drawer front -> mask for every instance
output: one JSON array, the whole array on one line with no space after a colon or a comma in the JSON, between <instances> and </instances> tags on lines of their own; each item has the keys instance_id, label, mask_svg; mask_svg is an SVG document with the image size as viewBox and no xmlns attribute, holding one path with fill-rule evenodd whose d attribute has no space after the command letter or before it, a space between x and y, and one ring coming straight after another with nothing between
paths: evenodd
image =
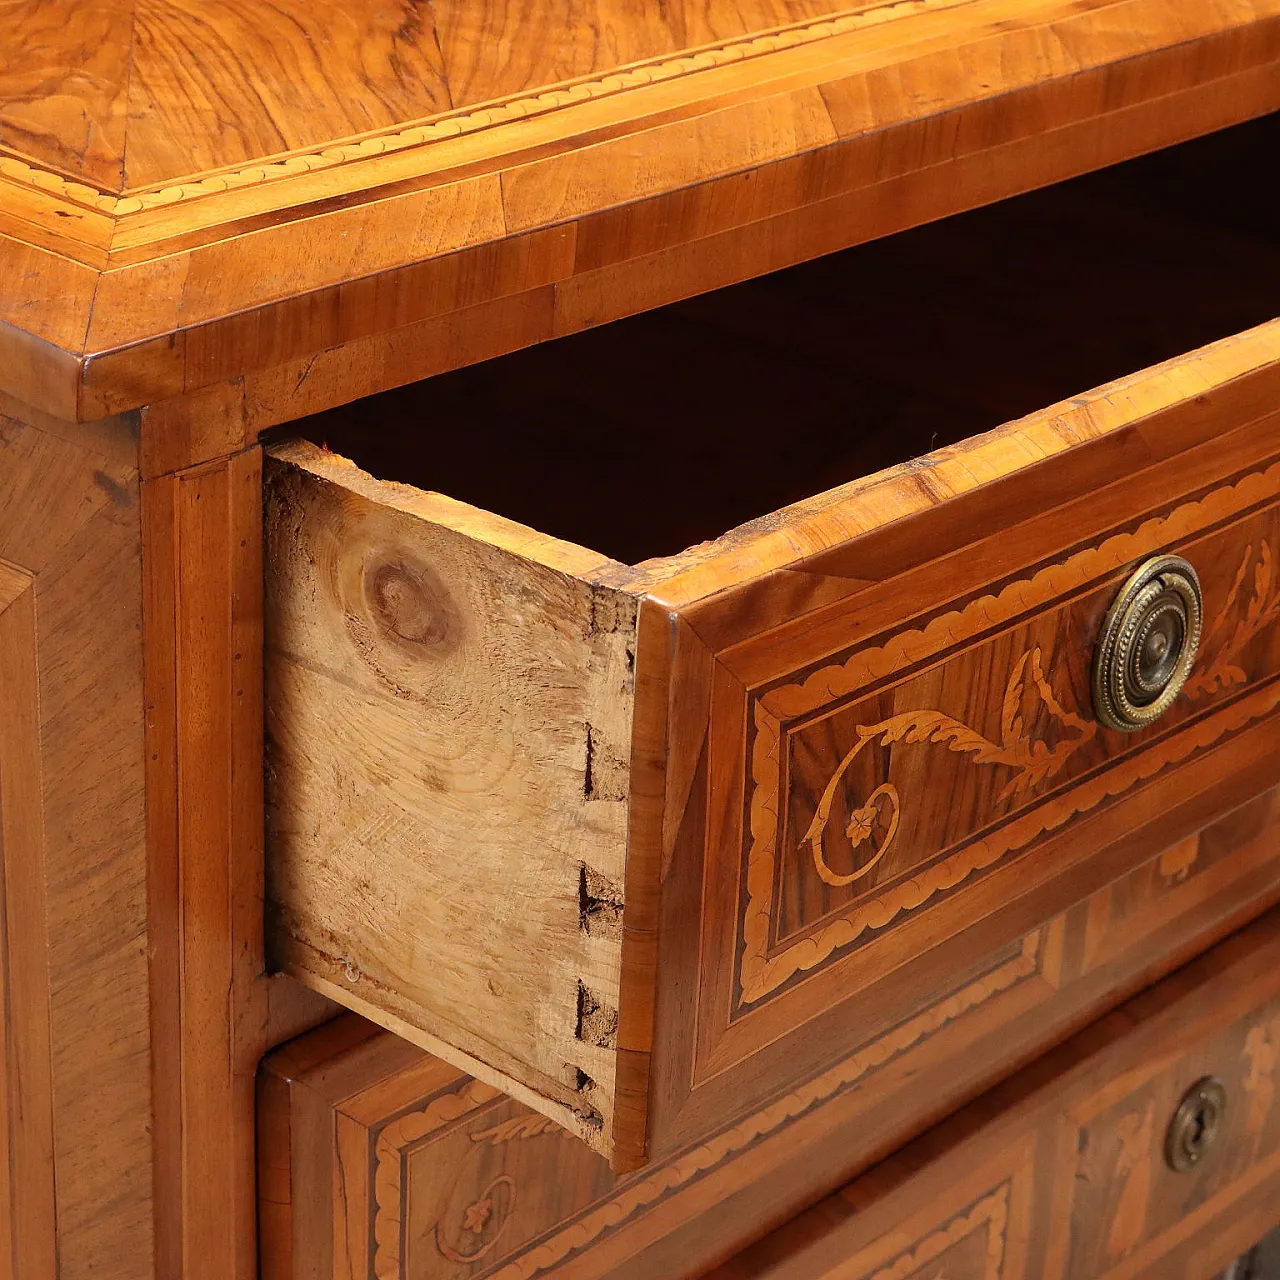
<instances>
[{"instance_id":1,"label":"drawer front","mask_svg":"<svg viewBox=\"0 0 1280 1280\"><path fill-rule=\"evenodd\" d=\"M1139 1280L1208 1280L1280 1223L1280 1112L1275 1085L1280 1053L1280 916L1273 912L1094 1026L713 1274L714 1279L874 1280L913 1276L957 1280Z\"/></svg>"},{"instance_id":2,"label":"drawer front","mask_svg":"<svg viewBox=\"0 0 1280 1280\"><path fill-rule=\"evenodd\" d=\"M1044 920L1114 874L1110 833L1152 818L1159 784L1174 777L1212 813L1225 749L1256 761L1271 752L1280 681L1280 382L1239 367L1240 345L1226 344L931 460L878 496L896 516L865 536L840 538L851 512L833 508L796 518L787 540L821 548L763 573L775 530L751 532L751 548L724 546L641 612L641 660L659 644L669 665L659 763L666 779L659 828L632 825L632 858L646 835L660 857L662 890L649 1103L651 1152L691 1139L730 1106L822 1069L871 1022L926 1008L954 971L1018 936L1017 902L1037 901ZM1161 718L1135 733L1106 728L1093 708L1092 670L1108 610L1137 565L1170 553L1190 561L1202 582L1204 627L1198 658L1181 693ZM1051 424L1053 438L1077 441L1031 466L998 469L1042 449L1038 434ZM903 986L903 966L932 954L932 979L917 969L918 988ZM715 584L737 557L754 562L750 580ZM1280 341L1278 326L1242 343ZM639 701L636 724L650 724L650 707Z\"/></svg>"},{"instance_id":3,"label":"drawer front","mask_svg":"<svg viewBox=\"0 0 1280 1280\"><path fill-rule=\"evenodd\" d=\"M291 445L271 461L268 509L269 886L275 959L312 985L569 1125L621 1170L674 1153L755 1106L843 1071L869 1037L891 1036L905 1017L937 1017L958 980L1013 962L1030 931L1280 777L1274 740L1280 678L1280 322L1275 322L971 440L779 512L675 558L628 568L440 497L378 482L320 450ZM1203 587L1201 653L1180 696L1159 720L1134 734L1107 728L1093 711L1092 666L1109 607L1136 565L1172 553L1192 563Z\"/></svg>"},{"instance_id":4,"label":"drawer front","mask_svg":"<svg viewBox=\"0 0 1280 1280\"><path fill-rule=\"evenodd\" d=\"M989 1082L992 1063L1027 1056L1217 938L1280 894L1280 790L1271 790L1165 849L1022 939L983 973L956 982L936 1007L859 1046L846 1067L717 1128L701 1141L633 1174L613 1175L606 1161L535 1111L363 1020L349 1017L302 1037L268 1059L259 1080L263 1280L424 1280L482 1274L507 1280L573 1276L578 1280L679 1280L696 1275L801 1209L916 1131L918 1112L940 1117ZM985 1185L958 1191L917 1234L924 1240L963 1217L1005 1182L1005 1171ZM981 1245L986 1217L956 1244L959 1258ZM945 1270L949 1280L964 1280L970 1272Z\"/></svg>"},{"instance_id":5,"label":"drawer front","mask_svg":"<svg viewBox=\"0 0 1280 1280\"><path fill-rule=\"evenodd\" d=\"M1063 557L1005 586L813 665L725 696L742 698L745 797L743 826L731 832L744 851L734 1015L743 1016L876 937L897 919L979 883L985 871L1003 865L1070 821L1275 709L1280 690L1266 679L1280 670L1280 508L1274 501L1280 479L1279 463L1227 490ZM1090 672L1103 618L1133 565L1163 550L1175 550L1200 572L1208 615L1204 652L1180 696L1158 723L1137 733L1108 732L1090 706ZM1206 710L1225 711L1232 692L1245 695L1231 713L1199 726Z\"/></svg>"}]
</instances>

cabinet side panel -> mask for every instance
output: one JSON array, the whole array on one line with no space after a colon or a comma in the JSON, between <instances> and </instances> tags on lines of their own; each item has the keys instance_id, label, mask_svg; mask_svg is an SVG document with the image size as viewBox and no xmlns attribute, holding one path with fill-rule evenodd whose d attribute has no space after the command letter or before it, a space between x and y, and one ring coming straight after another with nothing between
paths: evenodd
<instances>
[{"instance_id":1,"label":"cabinet side panel","mask_svg":"<svg viewBox=\"0 0 1280 1280\"><path fill-rule=\"evenodd\" d=\"M4 611L6 688L0 696L3 747L10 1043L17 1052L21 1111L11 1113L10 1140L27 1148L11 1169L16 1223L16 1270L19 1275L132 1280L153 1271L151 1111L146 945L147 920L141 635L141 562L136 446L127 421L87 425L31 420L7 403L0 407L0 558L31 583ZM13 1077L7 1099L15 1106Z\"/></svg>"},{"instance_id":2,"label":"cabinet side panel","mask_svg":"<svg viewBox=\"0 0 1280 1280\"><path fill-rule=\"evenodd\" d=\"M0 1202L0 1275L41 1280L56 1275L56 1224L46 926L41 839L41 783L35 605L32 579L0 563L0 893L2 900L0 960L0 1001L3 1005L4 1051L0 1058L0 1143L4 1144L0 1175L5 1184Z\"/></svg>"}]
</instances>

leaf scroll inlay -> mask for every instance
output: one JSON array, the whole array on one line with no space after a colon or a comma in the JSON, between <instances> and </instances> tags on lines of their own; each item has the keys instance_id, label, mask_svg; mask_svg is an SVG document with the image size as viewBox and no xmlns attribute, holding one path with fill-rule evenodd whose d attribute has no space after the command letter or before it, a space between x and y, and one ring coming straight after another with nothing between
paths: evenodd
<instances>
[{"instance_id":1,"label":"leaf scroll inlay","mask_svg":"<svg viewBox=\"0 0 1280 1280\"><path fill-rule=\"evenodd\" d=\"M1020 797L1060 772L1072 754L1095 737L1098 725L1063 707L1044 674L1041 650L1037 647L1021 655L1008 681L1002 706L1000 743L994 742L964 723L938 710L912 710L857 729L857 742L841 760L822 793L813 821L802 840L809 843L816 872L827 885L844 886L868 874L885 857L897 833L901 811L900 796L891 782L879 785L865 801L853 808L844 833L856 852L871 839L879 816L889 827L878 848L849 873L836 873L825 857L825 841L832 808L851 765L870 743L934 744L972 757L975 764L1005 765L1016 771L998 797L999 804ZM1019 709L1029 686L1034 686L1055 721L1067 732L1052 747L1029 733Z\"/></svg>"},{"instance_id":2,"label":"leaf scroll inlay","mask_svg":"<svg viewBox=\"0 0 1280 1280\"><path fill-rule=\"evenodd\" d=\"M1240 654L1265 629L1280 618L1280 584L1276 580L1273 549L1265 540L1258 551L1256 563L1254 545L1248 545L1223 605L1205 637L1204 646L1207 651L1217 642L1216 652L1188 678L1183 690L1184 696L1194 701L1248 682L1248 675L1240 664ZM1253 590L1243 615L1239 617L1239 597L1251 566L1253 570ZM1235 618L1234 630L1229 624Z\"/></svg>"},{"instance_id":3,"label":"leaf scroll inlay","mask_svg":"<svg viewBox=\"0 0 1280 1280\"><path fill-rule=\"evenodd\" d=\"M752 728L747 763L750 786L744 831L744 900L739 918L736 1017L780 993L791 977L816 971L855 943L1056 830L1277 710L1280 684L1261 678L1274 672L1274 656L1258 655L1251 671L1248 651L1264 630L1280 622L1280 572L1273 538L1235 533L1247 519L1256 528L1280 493L1280 464L1271 464L1048 565L871 646L864 645L748 697ZM1033 790L1045 779L1060 781L1068 753L1078 752L1091 728L1068 731L1064 741L1030 739L1008 695L998 742L937 711L916 711L852 731L842 750L866 752L869 743L920 742L966 754L976 763L1001 763L1015 771L1002 795L1027 800L995 828L955 847L948 846L918 872L863 893L783 945L777 937L778 871L788 798L783 792L791 727L918 663L930 661L987 628L1007 628L1033 608L1062 602L1066 589L1130 570L1145 557L1188 544L1193 537L1240 538L1241 564L1210 627L1182 697L1200 713L1202 700L1223 700L1212 716L1193 715L1162 739L1158 750L1121 751L1103 770L1087 772L1051 805L1036 804ZM880 778L882 789L836 801L850 781L830 774L807 832L790 847L830 886L865 878L895 836L894 815L906 817L911 800ZM1086 722L1061 707L1047 684L1039 682L1029 654L1023 677L1040 690L1050 714L1062 724ZM837 809L847 814L843 834L853 848L854 862L829 865L839 831L830 829ZM847 754L836 768L847 772L854 760Z\"/></svg>"}]
</instances>

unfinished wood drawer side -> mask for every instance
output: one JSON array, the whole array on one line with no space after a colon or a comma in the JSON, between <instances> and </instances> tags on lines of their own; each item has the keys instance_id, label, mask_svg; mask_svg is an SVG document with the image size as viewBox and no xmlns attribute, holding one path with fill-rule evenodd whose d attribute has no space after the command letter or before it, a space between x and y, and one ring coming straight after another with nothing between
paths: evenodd
<instances>
[{"instance_id":1,"label":"unfinished wood drawer side","mask_svg":"<svg viewBox=\"0 0 1280 1280\"><path fill-rule=\"evenodd\" d=\"M269 892L275 962L341 1002L464 1063L473 1073L542 1106L597 1147L610 1140L620 975L625 842L637 603L632 593L601 583L617 567L597 556L439 496L377 481L323 449L301 443L274 448L267 462Z\"/></svg>"}]
</instances>

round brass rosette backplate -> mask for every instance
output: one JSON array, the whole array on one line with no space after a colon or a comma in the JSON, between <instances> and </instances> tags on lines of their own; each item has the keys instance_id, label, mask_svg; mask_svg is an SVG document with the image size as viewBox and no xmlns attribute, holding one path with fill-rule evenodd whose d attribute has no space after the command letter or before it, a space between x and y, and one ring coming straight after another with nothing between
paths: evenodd
<instances>
[{"instance_id":1,"label":"round brass rosette backplate","mask_svg":"<svg viewBox=\"0 0 1280 1280\"><path fill-rule=\"evenodd\" d=\"M1120 590L1106 617L1096 650L1093 671L1094 710L1099 720L1110 728L1131 733L1152 723L1168 709L1185 683L1197 655L1202 627L1202 592L1194 566L1181 557L1168 555L1150 558L1135 571Z\"/></svg>"}]
</instances>

